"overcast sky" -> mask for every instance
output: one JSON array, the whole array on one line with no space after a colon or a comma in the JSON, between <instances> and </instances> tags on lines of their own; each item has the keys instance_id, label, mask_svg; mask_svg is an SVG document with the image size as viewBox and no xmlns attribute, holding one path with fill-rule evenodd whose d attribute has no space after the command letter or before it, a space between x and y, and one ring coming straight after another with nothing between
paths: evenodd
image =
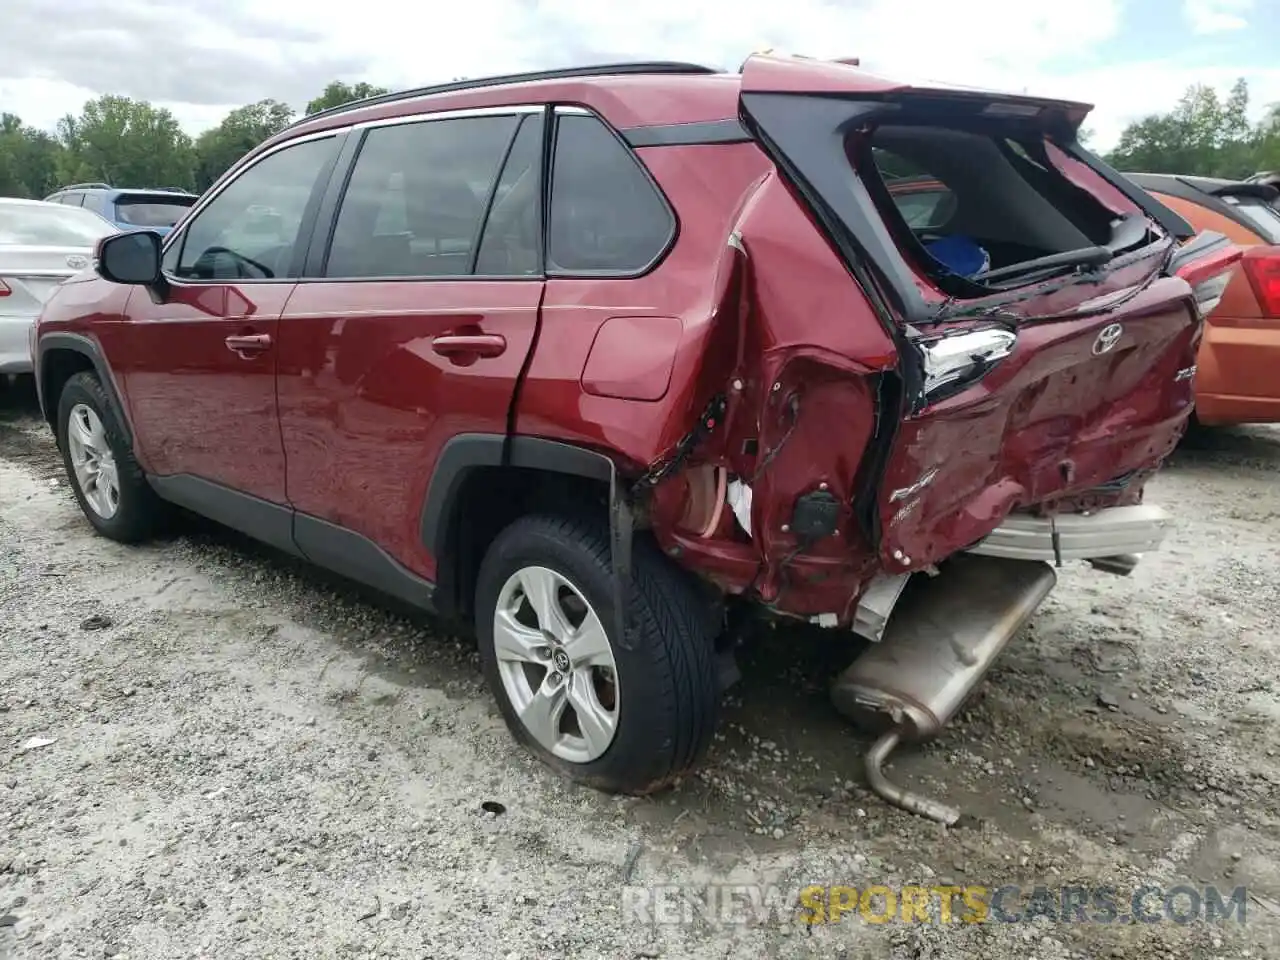
<instances>
[{"instance_id":1,"label":"overcast sky","mask_svg":"<svg viewBox=\"0 0 1280 960\"><path fill-rule=\"evenodd\" d=\"M869 0L474 0L416 4L403 0L181 0L4 0L0 41L0 108L44 128L103 92L144 99L169 107L192 134L217 123L231 107L271 96L300 108L332 79L362 80L397 88L468 76L626 59L682 59L735 69L750 51L764 47L816 56L856 56L880 72L1069 97L1098 105L1090 122L1100 148L1110 147L1126 122L1170 107L1189 83L1204 82L1225 90L1238 75L1250 80L1257 111L1280 98L1280 0Z\"/></svg>"}]
</instances>

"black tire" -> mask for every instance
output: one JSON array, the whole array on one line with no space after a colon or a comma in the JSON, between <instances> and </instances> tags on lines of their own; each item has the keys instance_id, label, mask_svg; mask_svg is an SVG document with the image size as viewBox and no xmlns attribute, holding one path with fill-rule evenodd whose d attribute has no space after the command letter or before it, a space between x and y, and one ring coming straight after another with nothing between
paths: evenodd
<instances>
[{"instance_id":1,"label":"black tire","mask_svg":"<svg viewBox=\"0 0 1280 960\"><path fill-rule=\"evenodd\" d=\"M513 522L492 542L479 571L476 595L476 629L484 675L515 738L553 768L576 781L610 793L645 795L663 788L703 758L714 733L719 698L713 634L706 612L706 601L687 574L666 558L652 541L637 537L634 543L633 576L628 592L635 632L631 650L622 649L614 635L611 560L607 525L602 521L551 515L532 515ZM567 578L591 605L605 626L615 663L619 694L615 735L603 755L579 764L554 755L532 736L516 713L500 677L494 642L494 616L503 586L514 573L527 566L544 566Z\"/></svg>"},{"instance_id":2,"label":"black tire","mask_svg":"<svg viewBox=\"0 0 1280 960\"><path fill-rule=\"evenodd\" d=\"M133 543L144 541L154 534L168 514L167 505L152 490L134 456L131 446L124 437L116 411L96 375L90 372L80 372L71 377L64 386L58 402L57 439L69 483L84 515L100 534L118 542ZM119 490L119 504L113 516L103 517L89 505L81 488L72 463L68 433L68 423L72 409L78 404L85 404L97 415L116 465Z\"/></svg>"}]
</instances>

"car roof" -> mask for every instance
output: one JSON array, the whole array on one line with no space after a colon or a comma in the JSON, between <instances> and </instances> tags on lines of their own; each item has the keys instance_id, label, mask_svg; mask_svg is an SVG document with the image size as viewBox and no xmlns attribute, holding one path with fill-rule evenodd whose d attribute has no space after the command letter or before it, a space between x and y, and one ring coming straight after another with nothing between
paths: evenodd
<instances>
[{"instance_id":1,"label":"car roof","mask_svg":"<svg viewBox=\"0 0 1280 960\"><path fill-rule=\"evenodd\" d=\"M740 76L694 65L657 63L611 65L488 78L415 89L352 102L302 118L267 142L275 143L331 129L423 113L544 103L581 104L605 113L618 128L688 122L703 122L736 118Z\"/></svg>"},{"instance_id":2,"label":"car roof","mask_svg":"<svg viewBox=\"0 0 1280 960\"><path fill-rule=\"evenodd\" d=\"M66 193L99 193L117 196L124 194L136 194L149 195L157 197L194 197L198 194L178 188L136 187L121 187L73 184L57 188L50 196Z\"/></svg>"},{"instance_id":3,"label":"car roof","mask_svg":"<svg viewBox=\"0 0 1280 960\"><path fill-rule=\"evenodd\" d=\"M918 82L885 77L863 69L856 59L823 60L797 55L765 54L752 54L736 73L693 63L663 61L607 64L470 79L386 94L344 104L302 118L263 144L272 146L294 138L337 128L424 113L541 103L578 104L598 110L618 129L736 119L743 78L751 72L781 90L862 92L875 95L911 90L939 94L986 95L1056 106L1082 118L1092 107L1075 101L1053 100L934 81Z\"/></svg>"}]
</instances>

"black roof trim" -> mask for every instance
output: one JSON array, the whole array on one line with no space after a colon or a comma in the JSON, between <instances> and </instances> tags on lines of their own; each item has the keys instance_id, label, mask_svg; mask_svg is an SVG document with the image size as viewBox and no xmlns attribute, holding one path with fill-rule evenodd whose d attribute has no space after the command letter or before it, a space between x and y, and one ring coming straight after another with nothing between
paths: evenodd
<instances>
[{"instance_id":1,"label":"black roof trim","mask_svg":"<svg viewBox=\"0 0 1280 960\"><path fill-rule=\"evenodd\" d=\"M628 144L634 148L658 146L676 146L726 144L751 142L752 137L737 119L704 121L631 127L621 131Z\"/></svg>"},{"instance_id":2,"label":"black roof trim","mask_svg":"<svg viewBox=\"0 0 1280 960\"><path fill-rule=\"evenodd\" d=\"M290 128L313 120L337 115L365 107L432 95L511 84L550 80L649 74L712 75L723 71L703 65L674 61L650 61L592 65L468 79L384 94L335 106L299 119Z\"/></svg>"}]
</instances>

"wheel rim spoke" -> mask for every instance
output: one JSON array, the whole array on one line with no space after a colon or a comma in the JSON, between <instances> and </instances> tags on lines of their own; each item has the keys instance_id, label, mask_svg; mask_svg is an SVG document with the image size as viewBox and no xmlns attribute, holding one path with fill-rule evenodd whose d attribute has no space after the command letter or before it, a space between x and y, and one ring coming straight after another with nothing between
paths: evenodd
<instances>
[{"instance_id":1,"label":"wheel rim spoke","mask_svg":"<svg viewBox=\"0 0 1280 960\"><path fill-rule=\"evenodd\" d=\"M589 609L585 618L565 645L567 651L576 666L615 668L615 663L607 633L601 621L594 611Z\"/></svg>"},{"instance_id":2,"label":"wheel rim spoke","mask_svg":"<svg viewBox=\"0 0 1280 960\"><path fill-rule=\"evenodd\" d=\"M532 567L520 572L521 589L537 617L539 629L562 642L573 631L561 607L558 595L562 582L556 574L546 568Z\"/></svg>"},{"instance_id":3,"label":"wheel rim spoke","mask_svg":"<svg viewBox=\"0 0 1280 960\"><path fill-rule=\"evenodd\" d=\"M78 482L82 491L87 494L91 487L95 484L97 475L97 466L91 461L85 459L78 462L73 461L73 467Z\"/></svg>"},{"instance_id":4,"label":"wheel rim spoke","mask_svg":"<svg viewBox=\"0 0 1280 960\"><path fill-rule=\"evenodd\" d=\"M87 407L77 407L69 419L69 424L71 428L71 434L79 443L82 455L87 454L94 448L93 428L89 420L91 413Z\"/></svg>"},{"instance_id":5,"label":"wheel rim spoke","mask_svg":"<svg viewBox=\"0 0 1280 960\"><path fill-rule=\"evenodd\" d=\"M103 519L109 519L115 515L120 506L120 488L118 470L106 437L102 420L92 408L85 404L76 404L69 414L66 426L69 458L74 480L86 506Z\"/></svg>"},{"instance_id":6,"label":"wheel rim spoke","mask_svg":"<svg viewBox=\"0 0 1280 960\"><path fill-rule=\"evenodd\" d=\"M516 662L545 664L547 658L539 654L546 649L546 641L540 632L521 624L510 610L500 610L495 618L494 635L495 651L499 660Z\"/></svg>"},{"instance_id":7,"label":"wheel rim spoke","mask_svg":"<svg viewBox=\"0 0 1280 960\"><path fill-rule=\"evenodd\" d=\"M595 690L593 672L589 667L574 671L567 693L568 699L574 710L580 730L589 754L597 756L603 753L612 741L616 725L616 717L601 704Z\"/></svg>"},{"instance_id":8,"label":"wheel rim spoke","mask_svg":"<svg viewBox=\"0 0 1280 960\"><path fill-rule=\"evenodd\" d=\"M564 683L558 680L553 682L549 672L538 690L519 712L520 718L532 736L547 749L554 751L560 739L560 724L567 702Z\"/></svg>"},{"instance_id":9,"label":"wheel rim spoke","mask_svg":"<svg viewBox=\"0 0 1280 960\"><path fill-rule=\"evenodd\" d=\"M86 408L87 412L87 424L88 430L91 440L91 444L96 451L101 453L107 450L107 445L105 435L105 431L101 420L93 411Z\"/></svg>"},{"instance_id":10,"label":"wheel rim spoke","mask_svg":"<svg viewBox=\"0 0 1280 960\"><path fill-rule=\"evenodd\" d=\"M117 472L114 462L108 462L101 468L98 485L102 488L106 504L110 510L114 511L119 502L119 489Z\"/></svg>"}]
</instances>

